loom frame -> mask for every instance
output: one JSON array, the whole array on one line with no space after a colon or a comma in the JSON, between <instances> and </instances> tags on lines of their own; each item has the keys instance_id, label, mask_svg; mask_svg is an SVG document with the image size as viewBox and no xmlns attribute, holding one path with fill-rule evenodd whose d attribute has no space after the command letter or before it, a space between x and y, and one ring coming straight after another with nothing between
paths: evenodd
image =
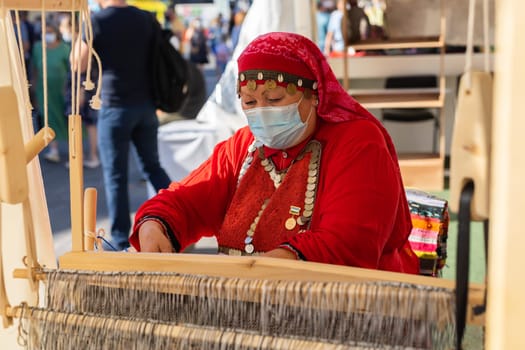
<instances>
[{"instance_id":1,"label":"loom frame","mask_svg":"<svg viewBox=\"0 0 525 350\"><path fill-rule=\"evenodd\" d=\"M169 272L192 275L200 275L261 280L261 279L272 280L330 282L396 282L451 290L455 290L455 281L426 276L416 275L321 263L300 261L263 257L233 256L200 254L170 253L140 253L92 251L71 251L59 257L59 269L104 272ZM467 324L483 325L485 321L485 314L476 314L473 309L484 304L485 292L485 285L478 283L470 283L467 316ZM32 271L28 269L15 269L12 274L16 278L33 278L39 280L46 279L44 275L36 269Z\"/></svg>"},{"instance_id":2,"label":"loom frame","mask_svg":"<svg viewBox=\"0 0 525 350\"><path fill-rule=\"evenodd\" d=\"M241 257L204 255L200 254L131 253L113 252L98 252L87 250L91 244L85 242L85 230L94 230L96 222L96 193L93 189L88 189L91 193L83 195L77 192L72 199L72 236L73 247L71 251L59 257L59 269L68 269L94 271L142 271L171 272L226 277L235 277L272 280L345 282L384 281L399 282L455 290L455 281L430 277L319 263L298 261L261 257ZM4 0L3 5L8 8L22 10L79 11L84 0ZM468 314L467 319L469 324L484 324L484 314L476 315L471 311L476 307L484 304L485 294L485 285L472 283L469 289ZM71 131L81 130L81 117L76 115L70 127L71 145L80 155L82 146L81 133ZM12 274L16 278L26 278L33 282L46 279L39 267L22 269L15 269ZM71 185L77 189L83 187L81 163L81 158L72 163L77 183ZM7 317L20 317L20 306L8 306L3 311ZM84 233L77 228L84 227Z\"/></svg>"}]
</instances>

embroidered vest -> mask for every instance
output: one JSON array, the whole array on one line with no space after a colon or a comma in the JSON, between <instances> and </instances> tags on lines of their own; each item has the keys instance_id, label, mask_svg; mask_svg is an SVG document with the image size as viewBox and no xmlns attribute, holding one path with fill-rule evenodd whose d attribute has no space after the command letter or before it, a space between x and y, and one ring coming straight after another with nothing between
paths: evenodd
<instances>
[{"instance_id":1,"label":"embroidered vest","mask_svg":"<svg viewBox=\"0 0 525 350\"><path fill-rule=\"evenodd\" d=\"M320 143L314 140L309 142L288 169L277 173L271 160L265 158L261 148L255 152L256 156L248 155L247 162L253 161L245 172L241 171L241 178L217 238L220 252L232 255L248 255L261 253L274 249L295 235L308 228L313 210L317 185L321 147Z\"/></svg>"}]
</instances>

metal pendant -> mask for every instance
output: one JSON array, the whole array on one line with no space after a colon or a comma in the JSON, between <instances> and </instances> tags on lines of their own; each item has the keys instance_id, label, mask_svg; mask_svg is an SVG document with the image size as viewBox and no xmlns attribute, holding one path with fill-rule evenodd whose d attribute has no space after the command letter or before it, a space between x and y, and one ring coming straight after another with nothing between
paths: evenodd
<instances>
[{"instance_id":1,"label":"metal pendant","mask_svg":"<svg viewBox=\"0 0 525 350\"><path fill-rule=\"evenodd\" d=\"M295 218L293 217L289 217L285 222L285 228L288 230L293 230L296 226L297 223Z\"/></svg>"},{"instance_id":2,"label":"metal pendant","mask_svg":"<svg viewBox=\"0 0 525 350\"><path fill-rule=\"evenodd\" d=\"M245 244L245 249L244 249L247 254L252 254L254 252L254 248L255 249L253 244L247 244L246 246Z\"/></svg>"}]
</instances>

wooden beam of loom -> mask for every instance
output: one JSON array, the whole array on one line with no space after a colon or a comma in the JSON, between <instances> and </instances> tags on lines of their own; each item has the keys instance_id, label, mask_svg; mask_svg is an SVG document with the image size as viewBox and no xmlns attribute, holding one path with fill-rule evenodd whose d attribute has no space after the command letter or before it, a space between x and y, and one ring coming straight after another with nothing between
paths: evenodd
<instances>
[{"instance_id":1,"label":"wooden beam of loom","mask_svg":"<svg viewBox=\"0 0 525 350\"><path fill-rule=\"evenodd\" d=\"M61 269L114 272L119 271L135 272L139 271L158 272L174 272L182 274L188 274L235 278L296 281L335 282L385 282L402 283L455 290L455 281L423 276L336 265L262 257L253 257L192 254L131 253L111 252L69 252L59 258L59 265ZM484 315L476 315L471 311L478 306L484 305L485 289L484 285L471 283L469 293L468 322L472 324L484 324ZM23 277L27 272L16 270L14 276Z\"/></svg>"},{"instance_id":2,"label":"wooden beam of loom","mask_svg":"<svg viewBox=\"0 0 525 350\"><path fill-rule=\"evenodd\" d=\"M26 162L21 162L26 158L20 122L18 118L19 114L18 104L15 89L11 86L0 86L0 106L2 106L2 111L0 114L0 175L0 203L16 204L24 202L28 196L28 177L26 169Z\"/></svg>"},{"instance_id":3,"label":"wooden beam of loom","mask_svg":"<svg viewBox=\"0 0 525 350\"><path fill-rule=\"evenodd\" d=\"M1 4L3 7L14 10L41 11L41 10L57 12L64 11L80 11L86 0L3 0Z\"/></svg>"},{"instance_id":4,"label":"wooden beam of loom","mask_svg":"<svg viewBox=\"0 0 525 350\"><path fill-rule=\"evenodd\" d=\"M257 334L258 333L236 329L220 329L209 327L200 327L196 325L177 325L159 322L154 323L137 320L86 314L81 315L37 309L31 309L25 310L23 306L11 309L13 316L20 319L28 317L45 322L51 322L77 330L92 329L103 329L122 334L131 338L135 336L136 329L143 329L143 334L155 339L164 337L170 339L172 346L193 344L192 348L198 344L204 348L221 345L221 348L236 348L242 343L242 348L265 349L286 349L337 350L342 349L341 345L296 338ZM359 346L345 346L344 349L366 349ZM68 332L67 337L73 336ZM132 345L137 345L135 340ZM182 344L177 343L182 340Z\"/></svg>"}]
</instances>

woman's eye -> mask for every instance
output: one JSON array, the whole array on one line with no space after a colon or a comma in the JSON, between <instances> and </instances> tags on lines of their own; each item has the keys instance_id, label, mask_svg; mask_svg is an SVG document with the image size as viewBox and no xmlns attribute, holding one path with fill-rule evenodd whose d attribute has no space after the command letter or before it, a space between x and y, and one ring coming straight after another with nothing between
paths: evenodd
<instances>
[{"instance_id":1,"label":"woman's eye","mask_svg":"<svg viewBox=\"0 0 525 350\"><path fill-rule=\"evenodd\" d=\"M250 106L252 106L256 104L256 101L254 100L251 100L247 101L243 101L243 105Z\"/></svg>"},{"instance_id":2,"label":"woman's eye","mask_svg":"<svg viewBox=\"0 0 525 350\"><path fill-rule=\"evenodd\" d=\"M280 102L282 99L282 97L279 97L275 98L268 98L268 102L271 103L271 104Z\"/></svg>"}]
</instances>

